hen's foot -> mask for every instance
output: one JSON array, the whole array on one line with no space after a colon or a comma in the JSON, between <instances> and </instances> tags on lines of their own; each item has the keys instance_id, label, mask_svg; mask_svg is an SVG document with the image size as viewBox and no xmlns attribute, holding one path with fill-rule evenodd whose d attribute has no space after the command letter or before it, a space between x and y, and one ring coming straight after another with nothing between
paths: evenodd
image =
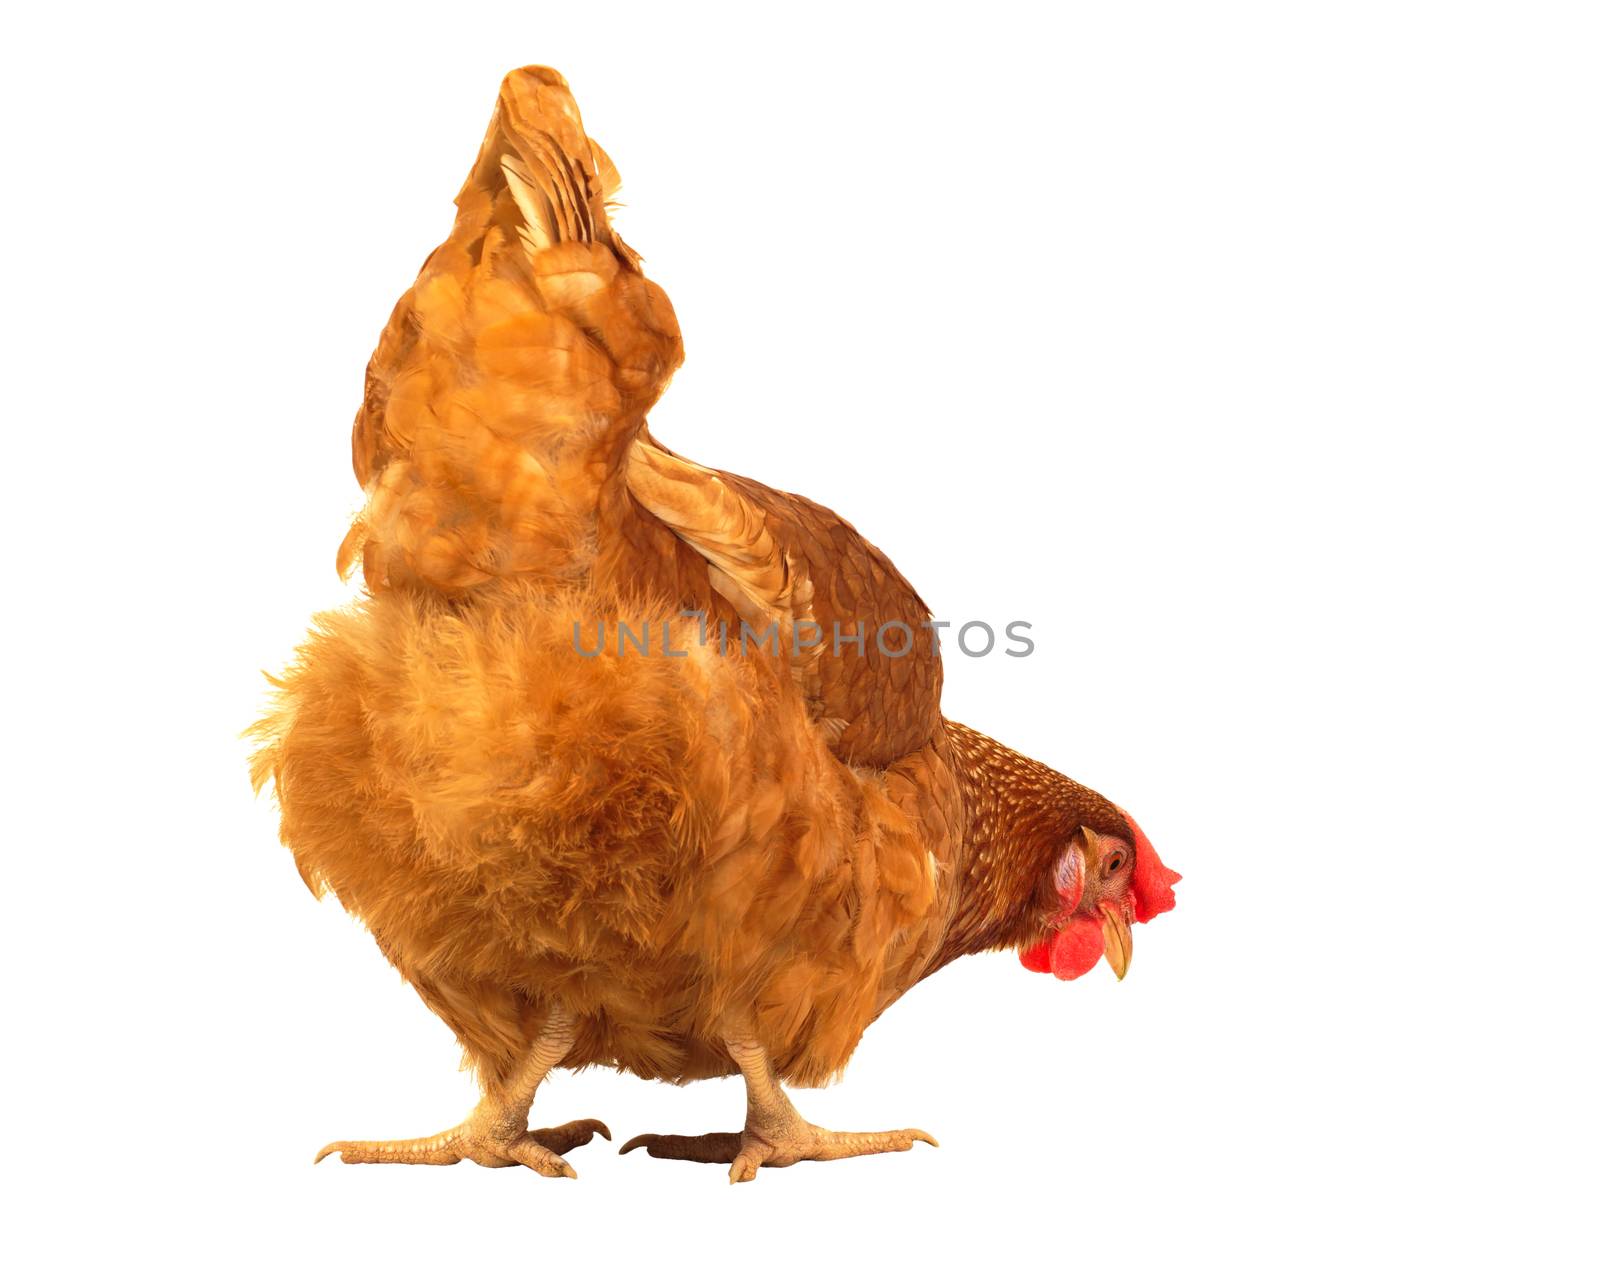
<instances>
[{"instance_id":1,"label":"hen's foot","mask_svg":"<svg viewBox=\"0 0 1600 1268\"><path fill-rule=\"evenodd\" d=\"M859 1133L832 1131L812 1125L795 1115L792 1121L748 1128L742 1133L714 1133L698 1136L644 1134L630 1140L618 1151L623 1154L642 1146L652 1157L714 1163L731 1163L730 1182L737 1183L754 1179L760 1167L785 1167L801 1161L825 1161L878 1153L907 1151L919 1140L937 1147L938 1141L919 1129Z\"/></svg>"},{"instance_id":2,"label":"hen's foot","mask_svg":"<svg viewBox=\"0 0 1600 1268\"><path fill-rule=\"evenodd\" d=\"M576 1178L576 1172L561 1155L587 1143L597 1134L610 1141L609 1129L596 1119L577 1120L558 1127L530 1131L484 1126L470 1118L460 1126L430 1137L387 1141L337 1141L326 1146L317 1154L316 1163L336 1152L344 1163L389 1163L431 1165L451 1165L467 1159L486 1167L525 1166L545 1176Z\"/></svg>"},{"instance_id":3,"label":"hen's foot","mask_svg":"<svg viewBox=\"0 0 1600 1268\"><path fill-rule=\"evenodd\" d=\"M833 1132L805 1122L786 1095L766 1050L748 1035L735 1031L724 1039L729 1054L744 1076L747 1094L747 1115L743 1133L715 1133L696 1137L649 1135L635 1137L622 1147L621 1154L643 1146L651 1156L705 1162L730 1162L730 1183L753 1180L761 1166L784 1167L800 1161L824 1161L878 1153L908 1151L917 1140L938 1147L935 1138L917 1129L869 1133Z\"/></svg>"},{"instance_id":4,"label":"hen's foot","mask_svg":"<svg viewBox=\"0 0 1600 1268\"><path fill-rule=\"evenodd\" d=\"M337 1152L344 1163L403 1163L425 1165L450 1165L468 1159L487 1167L525 1166L545 1176L576 1178L576 1172L560 1155L590 1141L596 1133L611 1139L607 1126L595 1119L578 1120L552 1129L528 1130L528 1117L538 1085L571 1049L576 1031L576 1020L563 1006L552 1004L539 1034L516 1068L487 1093L472 1114L459 1126L431 1137L389 1141L337 1141L322 1148L314 1162Z\"/></svg>"}]
</instances>

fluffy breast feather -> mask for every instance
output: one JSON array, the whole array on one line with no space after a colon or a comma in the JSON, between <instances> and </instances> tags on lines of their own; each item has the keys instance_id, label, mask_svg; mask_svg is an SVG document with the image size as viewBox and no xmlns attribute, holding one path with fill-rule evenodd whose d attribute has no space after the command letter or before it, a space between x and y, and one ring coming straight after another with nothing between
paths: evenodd
<instances>
[{"instance_id":1,"label":"fluffy breast feather","mask_svg":"<svg viewBox=\"0 0 1600 1268\"><path fill-rule=\"evenodd\" d=\"M583 657L573 639L593 648L597 619L660 632L666 611L619 608L586 591L512 588L466 605L415 592L386 592L321 619L281 684L275 709L258 727L257 779L273 779L282 809L282 834L309 886L333 891L458 1034L479 1068L497 1066L547 1003L558 998L588 1020L569 1064L610 1063L653 1078L686 1079L731 1070L713 1039L732 1020L753 1025L785 1077L800 1084L821 1082L841 1069L866 1025L933 957L952 909L947 867L956 837L942 790L952 786L935 745L883 771L849 768L832 755L784 664L701 649L681 622L672 629L684 657L615 653Z\"/></svg>"}]
</instances>

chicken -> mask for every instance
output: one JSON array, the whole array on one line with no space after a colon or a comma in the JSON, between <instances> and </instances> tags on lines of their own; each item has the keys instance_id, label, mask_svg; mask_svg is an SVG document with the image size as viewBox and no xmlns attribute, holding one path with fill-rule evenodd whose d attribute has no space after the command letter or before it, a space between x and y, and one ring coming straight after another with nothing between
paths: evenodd
<instances>
[{"instance_id":1,"label":"chicken","mask_svg":"<svg viewBox=\"0 0 1600 1268\"><path fill-rule=\"evenodd\" d=\"M1134 821L1104 797L940 714L940 656L928 608L888 559L829 509L684 459L654 439L644 420L683 355L672 306L607 220L617 170L588 137L561 75L532 66L507 76L450 234L397 305L369 366L352 451L367 502L338 553L342 570L361 565L366 592L351 608L321 616L256 728L255 781L275 785L283 838L314 895L332 891L458 1039L482 1086L482 1101L460 1125L425 1139L331 1143L346 1162L521 1164L546 1175L575 1175L563 1154L608 1130L594 1119L530 1131L533 1094L549 1070L601 1064L672 1083L742 1073L749 1094L744 1130L696 1137L639 1136L626 1145L662 1157L729 1163L736 1182L770 1166L911 1148L925 1131L831 1132L801 1120L781 1084L820 1085L843 1069L867 1026L910 987L960 955L1016 947L1028 968L1075 978L1105 956L1120 978L1131 952L1129 926L1172 908L1174 881Z\"/></svg>"}]
</instances>

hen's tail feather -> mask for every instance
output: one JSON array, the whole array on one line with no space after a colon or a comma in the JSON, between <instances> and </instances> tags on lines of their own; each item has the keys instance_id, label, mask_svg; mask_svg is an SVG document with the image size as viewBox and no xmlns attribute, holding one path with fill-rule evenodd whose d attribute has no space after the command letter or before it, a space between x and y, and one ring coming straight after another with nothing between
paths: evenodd
<instances>
[{"instance_id":1,"label":"hen's tail feather","mask_svg":"<svg viewBox=\"0 0 1600 1268\"><path fill-rule=\"evenodd\" d=\"M549 68L529 67L507 76L502 85L495 118L471 180L492 194L498 192L492 167L498 165L500 178L523 219L518 231L532 252L563 242L610 241L604 206L605 193L590 144L564 79Z\"/></svg>"},{"instance_id":2,"label":"hen's tail feather","mask_svg":"<svg viewBox=\"0 0 1600 1268\"><path fill-rule=\"evenodd\" d=\"M507 75L476 164L458 196L456 225L397 307L368 368L366 396L353 433L354 467L368 494L367 505L339 549L342 573L360 559L370 588L416 585L456 593L509 575L571 578L588 568L599 486L624 461L628 445L681 359L681 341L670 303L610 225L605 202L619 188L616 168L588 138L565 80L549 68L528 67Z\"/></svg>"}]
</instances>

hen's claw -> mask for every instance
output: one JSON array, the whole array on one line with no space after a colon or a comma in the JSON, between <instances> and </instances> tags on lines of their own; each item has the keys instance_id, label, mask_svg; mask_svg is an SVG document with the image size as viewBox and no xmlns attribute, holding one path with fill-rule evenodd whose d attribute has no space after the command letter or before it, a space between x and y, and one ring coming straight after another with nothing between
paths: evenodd
<instances>
[{"instance_id":1,"label":"hen's claw","mask_svg":"<svg viewBox=\"0 0 1600 1268\"><path fill-rule=\"evenodd\" d=\"M389 1141L335 1141L318 1152L315 1163L336 1152L346 1164L383 1163L423 1165L451 1165L467 1159L487 1167L505 1167L521 1165L549 1177L576 1178L576 1171L560 1155L590 1142L596 1134L612 1139L606 1124L594 1118L574 1121L557 1127L511 1133L489 1132L469 1122L431 1137Z\"/></svg>"},{"instance_id":2,"label":"hen's claw","mask_svg":"<svg viewBox=\"0 0 1600 1268\"><path fill-rule=\"evenodd\" d=\"M529 1134L534 1140L556 1154L564 1154L575 1148L588 1144L597 1134L609 1142L613 1138L608 1128L601 1120L589 1118L573 1121L556 1127L531 1130Z\"/></svg>"}]
</instances>

